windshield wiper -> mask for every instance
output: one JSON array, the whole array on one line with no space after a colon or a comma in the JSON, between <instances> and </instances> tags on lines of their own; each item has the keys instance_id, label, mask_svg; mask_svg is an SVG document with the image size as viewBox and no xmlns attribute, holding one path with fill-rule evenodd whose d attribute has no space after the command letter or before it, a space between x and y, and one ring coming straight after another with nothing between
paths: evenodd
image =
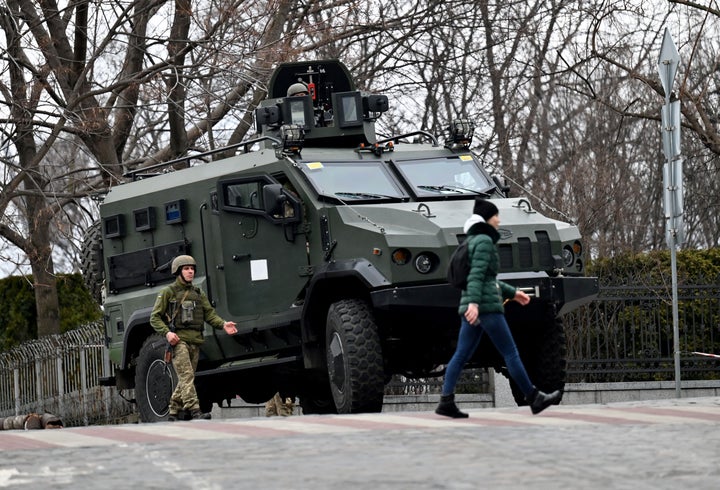
<instances>
[{"instance_id":1,"label":"windshield wiper","mask_svg":"<svg viewBox=\"0 0 720 490\"><path fill-rule=\"evenodd\" d=\"M343 197L361 200L364 199L398 199L401 197L370 193L354 192L336 192L334 195L338 197Z\"/></svg>"},{"instance_id":2,"label":"windshield wiper","mask_svg":"<svg viewBox=\"0 0 720 490\"><path fill-rule=\"evenodd\" d=\"M423 190L435 191L438 192L446 191L450 191L460 193L471 192L469 193L477 194L484 197L490 197L489 193L485 192L453 185L421 185L416 187Z\"/></svg>"}]
</instances>

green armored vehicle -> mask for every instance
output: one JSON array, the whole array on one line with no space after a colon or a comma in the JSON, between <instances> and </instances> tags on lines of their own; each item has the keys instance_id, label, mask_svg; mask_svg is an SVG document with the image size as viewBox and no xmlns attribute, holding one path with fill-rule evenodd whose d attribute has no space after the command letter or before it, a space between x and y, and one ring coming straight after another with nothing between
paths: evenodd
<instances>
[{"instance_id":1,"label":"green armored vehicle","mask_svg":"<svg viewBox=\"0 0 720 490\"><path fill-rule=\"evenodd\" d=\"M584 277L582 245L577 227L539 215L526 198L507 198L507 190L487 173L469 149L473 127L467 120L455 120L443 141L424 131L378 139L373 122L389 109L387 96L361 93L343 63L331 60L280 64L269 81L269 97L255 110L258 137L236 146L231 155L212 162L212 153L166 163L128 175L130 182L112 188L102 203L97 238L86 243L85 273L92 290L102 290L107 342L115 375L105 380L123 390L134 389L140 418L145 422L164 420L175 379L173 369L162 362L166 342L150 328L149 317L157 292L173 280L169 266L175 255L192 254L198 262L195 284L204 289L221 317L237 322L238 335L230 336L207 326L196 381L203 410L238 395L249 403L263 403L278 391L298 396L304 413L352 413L381 411L385 385L395 373L411 378L438 376L453 353L460 321L457 312L459 291L446 284L446 271L451 253L464 238L463 227L477 195L492 199L501 212L501 278L527 291L534 299L524 308L509 303L506 315L533 383L546 392L563 388L565 376L565 340L562 316L597 295L597 279ZM468 366L504 369L502 359L488 341ZM288 87L301 82L309 94L288 97ZM525 403L521 394L515 390L517 403Z\"/></svg>"}]
</instances>

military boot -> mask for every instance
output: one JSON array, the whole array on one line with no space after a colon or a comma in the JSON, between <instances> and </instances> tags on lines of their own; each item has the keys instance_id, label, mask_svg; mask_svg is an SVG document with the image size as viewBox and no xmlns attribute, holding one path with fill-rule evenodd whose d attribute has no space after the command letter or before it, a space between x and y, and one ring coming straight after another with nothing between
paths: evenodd
<instances>
[{"instance_id":1,"label":"military boot","mask_svg":"<svg viewBox=\"0 0 720 490\"><path fill-rule=\"evenodd\" d=\"M193 420L207 420L211 419L211 413L203 413L199 408L197 409L193 409L190 413L190 419Z\"/></svg>"},{"instance_id":2,"label":"military boot","mask_svg":"<svg viewBox=\"0 0 720 490\"><path fill-rule=\"evenodd\" d=\"M435 411L435 413L441 415L453 418L466 418L469 416L467 413L461 412L454 402L454 393L449 395L443 395L438 406Z\"/></svg>"},{"instance_id":3,"label":"military boot","mask_svg":"<svg viewBox=\"0 0 720 490\"><path fill-rule=\"evenodd\" d=\"M182 409L177 410L177 411L178 412L172 411L176 409L172 408L169 410L168 421L174 422L175 421L180 421L189 420L189 413Z\"/></svg>"}]
</instances>

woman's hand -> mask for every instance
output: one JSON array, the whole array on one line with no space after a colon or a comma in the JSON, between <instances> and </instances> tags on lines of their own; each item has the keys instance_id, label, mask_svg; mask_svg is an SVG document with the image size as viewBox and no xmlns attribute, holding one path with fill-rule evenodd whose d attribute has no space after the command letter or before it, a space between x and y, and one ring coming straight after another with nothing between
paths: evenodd
<instances>
[{"instance_id":1,"label":"woman's hand","mask_svg":"<svg viewBox=\"0 0 720 490\"><path fill-rule=\"evenodd\" d=\"M525 292L518 290L517 289L515 295L513 299L523 306L528 304L530 301L530 297Z\"/></svg>"},{"instance_id":2,"label":"woman's hand","mask_svg":"<svg viewBox=\"0 0 720 490\"><path fill-rule=\"evenodd\" d=\"M479 314L478 304L474 303L470 303L464 315L466 320L472 325L476 324Z\"/></svg>"}]
</instances>

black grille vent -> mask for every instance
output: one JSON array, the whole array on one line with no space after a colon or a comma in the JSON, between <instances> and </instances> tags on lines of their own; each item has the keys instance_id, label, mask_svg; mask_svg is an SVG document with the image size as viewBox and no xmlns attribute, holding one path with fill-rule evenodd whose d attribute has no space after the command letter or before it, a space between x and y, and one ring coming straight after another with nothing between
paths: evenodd
<instances>
[{"instance_id":1,"label":"black grille vent","mask_svg":"<svg viewBox=\"0 0 720 490\"><path fill-rule=\"evenodd\" d=\"M530 239L526 237L519 237L518 240L519 266L523 268L528 268L532 267L533 263L532 250L532 243Z\"/></svg>"},{"instance_id":2,"label":"black grille vent","mask_svg":"<svg viewBox=\"0 0 720 490\"><path fill-rule=\"evenodd\" d=\"M536 231L535 234L537 239L538 245L538 253L540 265L544 267L553 267L554 263L552 256L551 244L549 236L546 231Z\"/></svg>"},{"instance_id":3,"label":"black grille vent","mask_svg":"<svg viewBox=\"0 0 720 490\"><path fill-rule=\"evenodd\" d=\"M509 270L513 268L513 255L512 246L508 244L500 244L499 247L500 269L503 270Z\"/></svg>"}]
</instances>

